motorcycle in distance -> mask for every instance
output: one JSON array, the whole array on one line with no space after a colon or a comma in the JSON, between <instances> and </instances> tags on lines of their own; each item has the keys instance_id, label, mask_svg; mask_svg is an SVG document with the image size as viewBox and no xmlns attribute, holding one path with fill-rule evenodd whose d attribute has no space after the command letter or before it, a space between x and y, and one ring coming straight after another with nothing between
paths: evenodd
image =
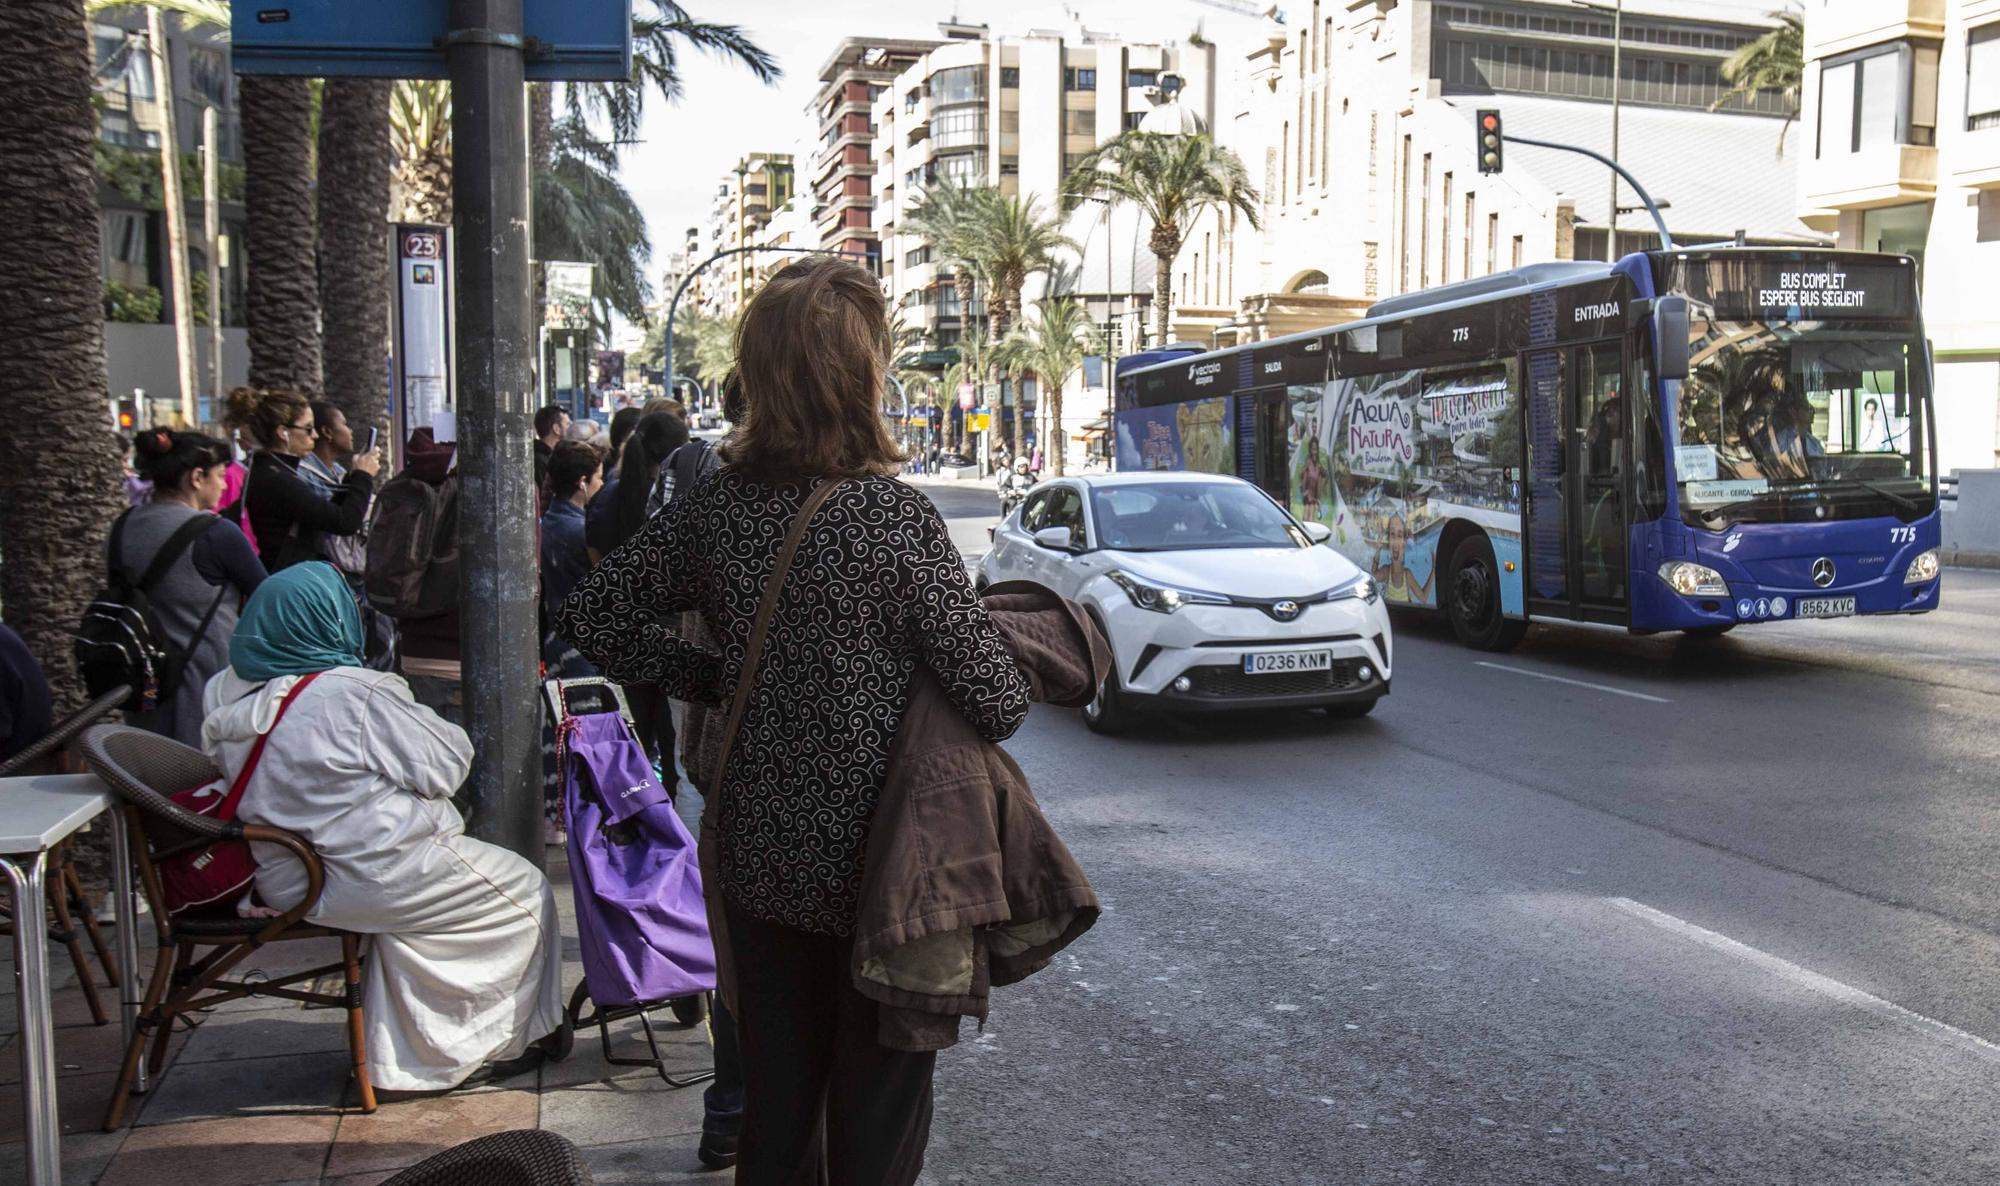
<instances>
[{"instance_id":1,"label":"motorcycle in distance","mask_svg":"<svg viewBox=\"0 0 2000 1186\"><path fill-rule=\"evenodd\" d=\"M1025 499L1035 483L1026 458L1017 458L1010 472L1003 474L998 483L999 513L1003 520Z\"/></svg>"}]
</instances>

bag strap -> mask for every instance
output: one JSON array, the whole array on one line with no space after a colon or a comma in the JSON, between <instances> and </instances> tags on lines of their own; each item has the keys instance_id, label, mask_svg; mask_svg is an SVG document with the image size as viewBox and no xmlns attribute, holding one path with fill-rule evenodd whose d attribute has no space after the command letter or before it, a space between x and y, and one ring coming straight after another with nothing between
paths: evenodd
<instances>
[{"instance_id":1,"label":"bag strap","mask_svg":"<svg viewBox=\"0 0 2000 1186\"><path fill-rule=\"evenodd\" d=\"M219 809L219 819L234 820L238 804L260 760L267 741L295 699L321 673L315 672L305 676L288 691L282 700L271 727L257 737L244 766L235 779L225 800Z\"/></svg>"},{"instance_id":2,"label":"bag strap","mask_svg":"<svg viewBox=\"0 0 2000 1186\"><path fill-rule=\"evenodd\" d=\"M819 508L844 482L839 479L825 481L809 496L794 520L778 554L776 564L764 590L739 673L729 714L722 734L713 784L718 791L723 786L729 761L757 674L767 634L785 581L810 520Z\"/></svg>"},{"instance_id":3,"label":"bag strap","mask_svg":"<svg viewBox=\"0 0 2000 1186\"><path fill-rule=\"evenodd\" d=\"M138 591L149 595L156 584L163 579L171 566L218 517L208 512L199 512L183 523L165 542L140 577L135 587Z\"/></svg>"}]
</instances>

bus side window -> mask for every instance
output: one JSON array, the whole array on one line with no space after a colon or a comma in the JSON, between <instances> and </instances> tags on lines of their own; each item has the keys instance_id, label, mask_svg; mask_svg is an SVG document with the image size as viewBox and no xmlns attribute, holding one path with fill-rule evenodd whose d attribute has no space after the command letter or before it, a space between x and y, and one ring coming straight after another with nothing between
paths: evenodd
<instances>
[{"instance_id":1,"label":"bus side window","mask_svg":"<svg viewBox=\"0 0 2000 1186\"><path fill-rule=\"evenodd\" d=\"M1664 444L1652 358L1646 349L1637 350L1635 393L1641 397L1631 402L1636 411L1633 424L1634 490L1635 499L1634 522L1652 521L1664 514L1666 507Z\"/></svg>"}]
</instances>

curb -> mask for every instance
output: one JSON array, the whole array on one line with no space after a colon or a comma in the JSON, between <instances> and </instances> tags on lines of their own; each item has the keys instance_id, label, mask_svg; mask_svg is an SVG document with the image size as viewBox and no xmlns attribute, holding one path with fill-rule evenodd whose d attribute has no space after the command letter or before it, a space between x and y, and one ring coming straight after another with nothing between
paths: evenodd
<instances>
[{"instance_id":1,"label":"curb","mask_svg":"<svg viewBox=\"0 0 2000 1186\"><path fill-rule=\"evenodd\" d=\"M2000 553L1953 550L1941 550L1940 559L1943 566L1968 569L1991 570L2000 570Z\"/></svg>"}]
</instances>

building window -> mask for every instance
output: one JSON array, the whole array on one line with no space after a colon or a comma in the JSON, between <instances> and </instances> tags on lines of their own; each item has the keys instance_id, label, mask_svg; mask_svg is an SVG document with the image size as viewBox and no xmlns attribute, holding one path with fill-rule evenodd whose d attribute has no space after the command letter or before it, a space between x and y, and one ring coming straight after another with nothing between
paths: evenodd
<instances>
[{"instance_id":1,"label":"building window","mask_svg":"<svg viewBox=\"0 0 2000 1186\"><path fill-rule=\"evenodd\" d=\"M999 169L1001 176L1017 176L1019 172L1018 156L1002 156Z\"/></svg>"},{"instance_id":2,"label":"building window","mask_svg":"<svg viewBox=\"0 0 2000 1186\"><path fill-rule=\"evenodd\" d=\"M1419 262L1419 289L1430 288L1430 225L1432 166L1432 154L1426 152L1422 159L1420 208L1419 225L1420 229Z\"/></svg>"},{"instance_id":3,"label":"building window","mask_svg":"<svg viewBox=\"0 0 2000 1186\"><path fill-rule=\"evenodd\" d=\"M985 184L986 163L984 154L975 152L939 156L935 163L935 179L937 183L961 187L973 187Z\"/></svg>"},{"instance_id":4,"label":"building window","mask_svg":"<svg viewBox=\"0 0 2000 1186\"><path fill-rule=\"evenodd\" d=\"M1089 109L1065 109L1063 113L1064 134L1089 136L1095 133L1095 112Z\"/></svg>"},{"instance_id":5,"label":"building window","mask_svg":"<svg viewBox=\"0 0 2000 1186\"><path fill-rule=\"evenodd\" d=\"M929 83L930 95L934 106L982 101L985 97L985 66L966 66L940 70L931 76Z\"/></svg>"},{"instance_id":6,"label":"building window","mask_svg":"<svg viewBox=\"0 0 2000 1186\"><path fill-rule=\"evenodd\" d=\"M1063 171L1065 175L1074 171L1089 154L1085 153L1072 153L1066 152L1063 156Z\"/></svg>"},{"instance_id":7,"label":"building window","mask_svg":"<svg viewBox=\"0 0 2000 1186\"><path fill-rule=\"evenodd\" d=\"M904 258L904 266L909 267L914 267L931 262L933 255L933 248L927 244L920 248L907 252Z\"/></svg>"},{"instance_id":8,"label":"building window","mask_svg":"<svg viewBox=\"0 0 2000 1186\"><path fill-rule=\"evenodd\" d=\"M1967 99L1966 130L1978 130L2000 126L2000 22L1971 30L1969 34L1967 57Z\"/></svg>"},{"instance_id":9,"label":"building window","mask_svg":"<svg viewBox=\"0 0 2000 1186\"><path fill-rule=\"evenodd\" d=\"M1524 245L1523 236L1515 235L1512 239L1511 267L1518 268L1523 265L1524 253Z\"/></svg>"},{"instance_id":10,"label":"building window","mask_svg":"<svg viewBox=\"0 0 2000 1186\"><path fill-rule=\"evenodd\" d=\"M1904 41L1876 46L1827 60L1821 67L1819 132L1815 155L1823 158L1889 144L1931 145L1935 142L1936 80L1937 48L1918 47Z\"/></svg>"},{"instance_id":11,"label":"building window","mask_svg":"<svg viewBox=\"0 0 2000 1186\"><path fill-rule=\"evenodd\" d=\"M1486 271L1489 275L1497 270L1497 249L1500 216L1496 211L1488 214L1486 245Z\"/></svg>"},{"instance_id":12,"label":"building window","mask_svg":"<svg viewBox=\"0 0 2000 1186\"><path fill-rule=\"evenodd\" d=\"M1158 72L1150 69L1132 69L1127 71L1126 84L1128 88L1146 88L1156 86L1158 79Z\"/></svg>"},{"instance_id":13,"label":"building window","mask_svg":"<svg viewBox=\"0 0 2000 1186\"><path fill-rule=\"evenodd\" d=\"M1000 67L1000 87L1005 88L1018 88L1020 84L1020 71L1018 67Z\"/></svg>"},{"instance_id":14,"label":"building window","mask_svg":"<svg viewBox=\"0 0 2000 1186\"><path fill-rule=\"evenodd\" d=\"M1452 250L1452 222L1454 174L1448 170L1443 173L1442 184L1442 200L1440 204L1440 277L1442 283L1449 283L1451 279L1450 265Z\"/></svg>"},{"instance_id":15,"label":"building window","mask_svg":"<svg viewBox=\"0 0 2000 1186\"><path fill-rule=\"evenodd\" d=\"M935 148L941 150L954 147L983 145L986 137L986 114L983 108L966 108L943 112L932 118L930 125L930 137Z\"/></svg>"},{"instance_id":16,"label":"building window","mask_svg":"<svg viewBox=\"0 0 2000 1186\"><path fill-rule=\"evenodd\" d=\"M1093 68L1066 67L1064 71L1064 91L1095 91L1097 84L1097 71Z\"/></svg>"},{"instance_id":17,"label":"building window","mask_svg":"<svg viewBox=\"0 0 2000 1186\"><path fill-rule=\"evenodd\" d=\"M1146 112L1138 111L1128 111L1123 118L1123 126L1125 131L1135 131L1139 129L1145 117Z\"/></svg>"}]
</instances>

